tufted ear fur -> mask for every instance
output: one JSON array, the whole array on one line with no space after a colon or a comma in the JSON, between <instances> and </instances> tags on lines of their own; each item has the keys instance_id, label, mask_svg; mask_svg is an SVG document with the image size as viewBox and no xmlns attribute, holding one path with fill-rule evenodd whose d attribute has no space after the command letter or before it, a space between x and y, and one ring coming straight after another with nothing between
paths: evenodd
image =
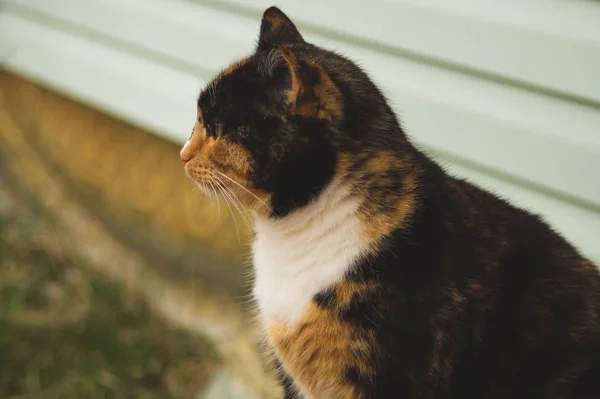
<instances>
[{"instance_id":1,"label":"tufted ear fur","mask_svg":"<svg viewBox=\"0 0 600 399\"><path fill-rule=\"evenodd\" d=\"M280 10L276 7L272 6L265 11L262 19L258 44L258 49L263 50L270 47L275 47L285 45L301 43L306 43L291 20Z\"/></svg>"},{"instance_id":2,"label":"tufted ear fur","mask_svg":"<svg viewBox=\"0 0 600 399\"><path fill-rule=\"evenodd\" d=\"M269 88L265 92L270 99L275 103L285 104L287 111L293 113L297 103L300 99L306 82L303 78L306 73L304 71L308 66L300 62L288 47L284 45L277 47L272 47L271 49L257 53L260 71L267 78L270 83Z\"/></svg>"},{"instance_id":3,"label":"tufted ear fur","mask_svg":"<svg viewBox=\"0 0 600 399\"><path fill-rule=\"evenodd\" d=\"M285 45L280 48L282 57L290 71L290 79L291 81L290 86L286 93L287 102L290 106L292 111L294 110L305 83L302 78L302 73L298 61L293 53Z\"/></svg>"},{"instance_id":4,"label":"tufted ear fur","mask_svg":"<svg viewBox=\"0 0 600 399\"><path fill-rule=\"evenodd\" d=\"M339 121L343 111L343 99L339 90L321 67L301 58L294 53L294 49L282 45L261 53L262 71L273 84L268 92L269 97L276 103L284 104L288 114L308 118L325 119L331 121Z\"/></svg>"}]
</instances>

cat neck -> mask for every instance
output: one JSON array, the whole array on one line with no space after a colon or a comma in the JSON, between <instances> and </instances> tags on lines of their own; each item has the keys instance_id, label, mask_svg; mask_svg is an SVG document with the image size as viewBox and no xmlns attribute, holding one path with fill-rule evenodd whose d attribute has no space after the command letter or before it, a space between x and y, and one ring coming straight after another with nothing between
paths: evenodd
<instances>
[{"instance_id":1,"label":"cat neck","mask_svg":"<svg viewBox=\"0 0 600 399\"><path fill-rule=\"evenodd\" d=\"M328 184L322 192L305 206L297 209L284 217L267 217L255 215L255 232L259 234L274 235L279 237L284 236L292 236L307 230L312 230L324 224L329 226L338 223L339 219L357 210L355 205L359 202L351 194L350 190L338 179L335 179Z\"/></svg>"},{"instance_id":2,"label":"cat neck","mask_svg":"<svg viewBox=\"0 0 600 399\"><path fill-rule=\"evenodd\" d=\"M254 295L263 318L275 317L292 322L300 319L306 307L316 294L328 288L343 278L366 249L360 238L361 223L357 215L360 202L340 180L333 180L320 195L307 205L282 218L269 218L255 217L255 240L253 246L253 254L256 277L254 289Z\"/></svg>"}]
</instances>

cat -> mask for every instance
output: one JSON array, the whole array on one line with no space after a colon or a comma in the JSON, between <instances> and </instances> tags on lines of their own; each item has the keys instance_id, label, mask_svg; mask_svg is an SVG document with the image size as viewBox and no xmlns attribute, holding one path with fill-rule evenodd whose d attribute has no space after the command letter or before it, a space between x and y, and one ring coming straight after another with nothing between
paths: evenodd
<instances>
[{"instance_id":1,"label":"cat","mask_svg":"<svg viewBox=\"0 0 600 399\"><path fill-rule=\"evenodd\" d=\"M597 267L537 216L444 171L442 167L412 145L380 90L357 65L340 55L306 42L291 20L277 7L265 10L255 52L223 70L199 95L197 119L191 136L180 152L186 173L207 193L239 201L254 217L252 253L255 273L253 294L268 346L278 367L286 398L393 398L478 399L504 398L583 399L600 398L600 277Z\"/></svg>"}]
</instances>

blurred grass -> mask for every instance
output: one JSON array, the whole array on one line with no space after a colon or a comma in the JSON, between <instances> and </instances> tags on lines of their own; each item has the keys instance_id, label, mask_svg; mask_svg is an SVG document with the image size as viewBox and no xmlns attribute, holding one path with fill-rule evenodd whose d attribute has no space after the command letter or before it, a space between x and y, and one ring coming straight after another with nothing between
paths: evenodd
<instances>
[{"instance_id":1,"label":"blurred grass","mask_svg":"<svg viewBox=\"0 0 600 399\"><path fill-rule=\"evenodd\" d=\"M196 396L219 365L219 360L210 344L196 336L171 328L139 299L125 292L88 270L42 247L32 239L33 215L9 214L0 217L0 398L187 398Z\"/></svg>"}]
</instances>

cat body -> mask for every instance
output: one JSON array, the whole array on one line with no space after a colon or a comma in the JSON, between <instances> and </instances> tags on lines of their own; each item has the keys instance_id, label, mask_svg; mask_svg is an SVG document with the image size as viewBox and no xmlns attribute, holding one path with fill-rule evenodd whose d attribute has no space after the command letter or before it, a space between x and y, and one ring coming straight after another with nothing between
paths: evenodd
<instances>
[{"instance_id":1,"label":"cat body","mask_svg":"<svg viewBox=\"0 0 600 399\"><path fill-rule=\"evenodd\" d=\"M410 143L382 94L361 69L343 57L305 42L293 23L275 6L265 11L256 52L226 69L199 95L197 120L192 136L180 152L186 171L203 189L230 199L234 197L254 214L253 258L255 277L253 293L266 339L279 369L287 398L379 398L486 399L499 398L584 399L600 398L600 275L597 268L540 218L449 174Z\"/></svg>"},{"instance_id":2,"label":"cat body","mask_svg":"<svg viewBox=\"0 0 600 399\"><path fill-rule=\"evenodd\" d=\"M594 265L578 256L575 251L536 217L514 209L503 201L463 181L452 178L437 170L438 178L444 182L437 193L429 193L428 205L419 218L421 236L398 231L390 237L384 248L372 253L362 247L355 234L357 223L351 215L340 221L326 220L327 215L315 216L319 223L307 225L306 238L300 233L292 239L282 238L278 230L257 229L254 247L256 275L255 294L268 340L281 364L280 368L291 376L288 397L378 398L597 398L600 391L600 336L598 332L598 307L600 282ZM312 241L331 242L343 237L355 245L336 253L336 247L305 249ZM281 250L287 263L276 256ZM348 210L357 207L348 200Z\"/></svg>"}]
</instances>

